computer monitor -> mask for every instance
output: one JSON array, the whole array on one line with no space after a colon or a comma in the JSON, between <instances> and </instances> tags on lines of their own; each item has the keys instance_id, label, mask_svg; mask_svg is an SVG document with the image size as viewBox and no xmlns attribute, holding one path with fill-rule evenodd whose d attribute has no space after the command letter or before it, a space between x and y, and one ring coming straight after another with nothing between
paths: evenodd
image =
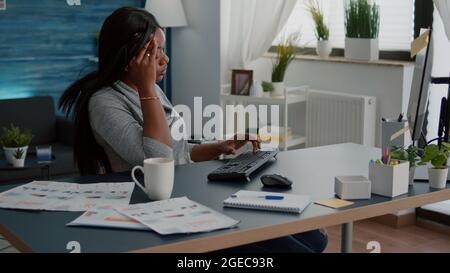
<instances>
[{"instance_id":1,"label":"computer monitor","mask_svg":"<svg viewBox=\"0 0 450 273\"><path fill-rule=\"evenodd\" d=\"M427 105L428 105L429 91L430 84L432 79L431 74L433 63L433 47L432 30L430 29L420 31L422 35L425 31L429 31L428 45L419 52L417 53L416 57L413 77L407 115L411 136L413 141L419 140L421 135L424 121L426 117Z\"/></svg>"}]
</instances>

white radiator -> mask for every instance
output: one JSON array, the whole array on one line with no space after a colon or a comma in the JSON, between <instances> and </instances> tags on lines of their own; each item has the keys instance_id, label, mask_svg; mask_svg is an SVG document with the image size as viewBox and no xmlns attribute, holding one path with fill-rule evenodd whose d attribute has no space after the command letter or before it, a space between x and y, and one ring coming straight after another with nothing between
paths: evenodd
<instances>
[{"instance_id":1,"label":"white radiator","mask_svg":"<svg viewBox=\"0 0 450 273\"><path fill-rule=\"evenodd\" d=\"M307 91L306 118L306 136L307 141L306 146L311 147L327 145L350 142L371 146L375 146L376 99L375 97L354 95L332 92L313 90Z\"/></svg>"}]
</instances>

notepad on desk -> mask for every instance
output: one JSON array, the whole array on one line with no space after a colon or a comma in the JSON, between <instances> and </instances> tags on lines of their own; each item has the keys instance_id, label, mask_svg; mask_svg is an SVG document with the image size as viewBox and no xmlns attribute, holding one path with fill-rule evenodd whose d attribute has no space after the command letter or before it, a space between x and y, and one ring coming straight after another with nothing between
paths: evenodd
<instances>
[{"instance_id":1,"label":"notepad on desk","mask_svg":"<svg viewBox=\"0 0 450 273\"><path fill-rule=\"evenodd\" d=\"M270 192L254 191L249 191L241 190L231 196L224 201L224 206L229 207L252 209L287 212L294 213L301 213L311 202L309 196L304 195L300 195L279 193Z\"/></svg>"}]
</instances>

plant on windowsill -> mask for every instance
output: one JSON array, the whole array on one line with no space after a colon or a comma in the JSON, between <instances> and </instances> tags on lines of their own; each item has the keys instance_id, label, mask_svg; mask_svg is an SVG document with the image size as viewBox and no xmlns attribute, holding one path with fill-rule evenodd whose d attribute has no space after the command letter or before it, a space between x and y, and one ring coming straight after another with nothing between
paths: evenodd
<instances>
[{"instance_id":1,"label":"plant on windowsill","mask_svg":"<svg viewBox=\"0 0 450 273\"><path fill-rule=\"evenodd\" d=\"M25 160L27 152L28 146L31 142L33 136L30 131L22 131L17 127L11 124L10 128L3 128L3 132L0 138L0 143L3 147L3 148L7 162L15 167L23 167L21 160Z\"/></svg>"},{"instance_id":2,"label":"plant on windowsill","mask_svg":"<svg viewBox=\"0 0 450 273\"><path fill-rule=\"evenodd\" d=\"M422 155L421 163L425 164L427 163L431 163L431 165L428 169L430 187L440 189L445 188L447 179L448 171L447 160L449 156L450 148L450 144L446 143L442 143L441 148L437 145L432 144L425 147L423 157Z\"/></svg>"},{"instance_id":3,"label":"plant on windowsill","mask_svg":"<svg viewBox=\"0 0 450 273\"><path fill-rule=\"evenodd\" d=\"M269 97L271 96L271 92L275 91L274 90L273 84L269 82L263 81L262 83L263 93L264 91L263 96L265 97Z\"/></svg>"},{"instance_id":4,"label":"plant on windowsill","mask_svg":"<svg viewBox=\"0 0 450 273\"><path fill-rule=\"evenodd\" d=\"M280 43L276 46L277 50L277 55L275 61L272 65L272 84L274 89L272 92L272 96L280 96L284 95L284 79L286 71L288 67L291 62L295 57L296 50L296 46L298 43L300 37L298 33L293 33L287 37L283 37Z\"/></svg>"},{"instance_id":5,"label":"plant on windowsill","mask_svg":"<svg viewBox=\"0 0 450 273\"><path fill-rule=\"evenodd\" d=\"M24 149L18 148L17 148L14 154L13 163L12 162L13 167L24 167L25 157L25 153Z\"/></svg>"},{"instance_id":6,"label":"plant on windowsill","mask_svg":"<svg viewBox=\"0 0 450 273\"><path fill-rule=\"evenodd\" d=\"M409 166L409 185L412 185L414 181L415 171L416 167L419 165L424 165L422 164L419 155L419 150L416 146L412 145L409 145L408 148L394 146L391 150L391 158L394 159L398 160L409 161L410 165Z\"/></svg>"},{"instance_id":7,"label":"plant on windowsill","mask_svg":"<svg viewBox=\"0 0 450 273\"><path fill-rule=\"evenodd\" d=\"M379 5L377 4L375 0L346 0L345 9L345 27L346 31L345 48L345 57L351 59L368 60L366 61L378 60L379 56L378 40L380 21Z\"/></svg>"},{"instance_id":8,"label":"plant on windowsill","mask_svg":"<svg viewBox=\"0 0 450 273\"><path fill-rule=\"evenodd\" d=\"M317 44L316 51L317 55L321 58L326 58L331 54L332 48L329 39L329 29L324 20L324 15L322 10L317 0L309 0L306 5L306 9L310 13L315 24L315 35L317 39Z\"/></svg>"}]
</instances>

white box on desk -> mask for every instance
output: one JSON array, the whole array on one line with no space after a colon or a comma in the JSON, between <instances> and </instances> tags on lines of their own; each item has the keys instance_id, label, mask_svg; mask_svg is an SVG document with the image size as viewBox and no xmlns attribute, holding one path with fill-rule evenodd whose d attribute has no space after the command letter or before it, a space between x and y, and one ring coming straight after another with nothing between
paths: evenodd
<instances>
[{"instance_id":1,"label":"white box on desk","mask_svg":"<svg viewBox=\"0 0 450 273\"><path fill-rule=\"evenodd\" d=\"M373 162L369 163L369 178L372 183L372 193L388 197L395 197L404 194L408 193L409 179L409 161L400 161L400 164L396 165L390 165L380 164Z\"/></svg>"},{"instance_id":2,"label":"white box on desk","mask_svg":"<svg viewBox=\"0 0 450 273\"><path fill-rule=\"evenodd\" d=\"M340 198L345 200L360 199L371 199L371 182L366 177L360 176L336 176L335 179L335 191L336 195Z\"/></svg>"}]
</instances>

